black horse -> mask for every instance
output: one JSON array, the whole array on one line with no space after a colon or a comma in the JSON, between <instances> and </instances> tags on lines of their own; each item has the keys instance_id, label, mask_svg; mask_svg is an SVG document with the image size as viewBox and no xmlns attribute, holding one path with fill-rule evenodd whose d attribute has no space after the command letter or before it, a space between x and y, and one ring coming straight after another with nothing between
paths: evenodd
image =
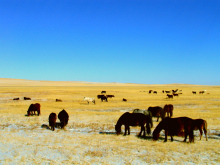
<instances>
[{"instance_id":1,"label":"black horse","mask_svg":"<svg viewBox=\"0 0 220 165\"><path fill-rule=\"evenodd\" d=\"M49 116L49 126L51 126L51 130L53 130L54 132L55 128L57 116L56 113L51 113Z\"/></svg>"},{"instance_id":2,"label":"black horse","mask_svg":"<svg viewBox=\"0 0 220 165\"><path fill-rule=\"evenodd\" d=\"M128 126L141 126L141 130L139 134L140 137L143 131L144 132L143 136L146 136L145 129L145 125L146 123L147 134L150 134L151 130L150 124L151 122L149 116L147 116L141 113L131 113L127 112L125 113L121 116L117 122L116 126L115 124L115 129L118 136L121 132L121 126L124 125L125 127L125 131L124 135L126 135L128 130L128 135L130 135L130 127Z\"/></svg>"},{"instance_id":3,"label":"black horse","mask_svg":"<svg viewBox=\"0 0 220 165\"><path fill-rule=\"evenodd\" d=\"M68 124L69 116L67 112L63 109L60 113L59 111L58 117L61 123L61 127L62 129Z\"/></svg>"},{"instance_id":4,"label":"black horse","mask_svg":"<svg viewBox=\"0 0 220 165\"><path fill-rule=\"evenodd\" d=\"M192 125L193 119L186 117L182 117L174 118L166 117L159 123L153 132L153 138L154 140L158 140L159 136L159 134L163 128L165 131L165 138L164 142L167 142L167 136L170 135L171 137L171 141L173 141L173 136L176 135L182 135L183 132L185 135L184 143L185 142L186 142L187 137L189 134L189 142L194 142L193 128Z\"/></svg>"}]
</instances>

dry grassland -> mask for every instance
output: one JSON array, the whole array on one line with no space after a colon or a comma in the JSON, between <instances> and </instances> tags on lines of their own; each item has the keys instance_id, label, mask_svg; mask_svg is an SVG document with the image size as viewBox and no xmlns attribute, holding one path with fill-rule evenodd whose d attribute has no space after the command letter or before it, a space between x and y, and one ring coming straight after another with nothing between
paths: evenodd
<instances>
[{"instance_id":1,"label":"dry grassland","mask_svg":"<svg viewBox=\"0 0 220 165\"><path fill-rule=\"evenodd\" d=\"M175 84L169 85L154 85L132 84L106 83L66 82L33 81L25 80L0 79L0 164L177 164L220 164L220 146L219 142L220 136L220 86L204 86ZM114 132L114 126L121 115L125 112L131 112L134 108L146 109L150 106L159 106L163 107L166 104L174 104L174 117L185 116L193 118L202 118L206 120L208 124L208 141L203 137L201 141L199 139L199 133L195 130L195 143L183 143L183 137L174 137L174 142L170 142L170 136L167 143L163 143L164 137L162 132L159 141L153 141L151 134L145 138L136 137L141 127L131 127L131 135L127 136L103 133L99 132ZM61 130L56 128L54 132L45 128L41 128L42 124L48 124L48 117L51 112L59 113L64 108L69 114L70 118L69 123L65 130ZM26 115L28 108L31 103L41 103L41 115L28 117ZM162 93L162 90L171 90L178 89L182 90L182 95L173 99L167 99L166 94ZM115 95L115 98L108 98L109 102L102 102L95 97L104 90L107 91L107 94ZM96 98L96 104L88 104L82 99L86 96ZM206 89L206 93L193 95L191 91L198 91ZM156 90L159 94L149 94L148 89ZM154 126L152 132L158 123L154 117ZM23 97L29 97L33 100L23 100ZM55 99L62 99L64 102L55 102ZM123 97L127 99L127 103L122 101ZM21 99L17 101L12 99L17 97Z\"/></svg>"}]
</instances>

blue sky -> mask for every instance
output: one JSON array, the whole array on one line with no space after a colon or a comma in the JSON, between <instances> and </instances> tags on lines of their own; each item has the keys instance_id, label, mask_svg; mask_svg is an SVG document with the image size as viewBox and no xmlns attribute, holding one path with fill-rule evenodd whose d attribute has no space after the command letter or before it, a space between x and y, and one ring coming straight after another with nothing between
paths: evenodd
<instances>
[{"instance_id":1,"label":"blue sky","mask_svg":"<svg viewBox=\"0 0 220 165\"><path fill-rule=\"evenodd\" d=\"M0 78L12 78L36 80L71 81L108 82L134 83L151 84L166 84L175 83L209 85L220 85L220 64L220 0L18 0L0 0Z\"/></svg>"}]
</instances>

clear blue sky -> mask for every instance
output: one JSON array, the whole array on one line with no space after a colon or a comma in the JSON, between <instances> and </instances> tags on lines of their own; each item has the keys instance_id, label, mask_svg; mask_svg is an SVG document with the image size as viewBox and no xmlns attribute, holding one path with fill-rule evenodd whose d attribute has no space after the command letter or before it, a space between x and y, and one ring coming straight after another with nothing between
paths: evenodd
<instances>
[{"instance_id":1,"label":"clear blue sky","mask_svg":"<svg viewBox=\"0 0 220 165\"><path fill-rule=\"evenodd\" d=\"M157 84L182 83L206 85L220 85L220 0L0 0L0 78L12 78L36 80L73 81L106 82Z\"/></svg>"}]
</instances>

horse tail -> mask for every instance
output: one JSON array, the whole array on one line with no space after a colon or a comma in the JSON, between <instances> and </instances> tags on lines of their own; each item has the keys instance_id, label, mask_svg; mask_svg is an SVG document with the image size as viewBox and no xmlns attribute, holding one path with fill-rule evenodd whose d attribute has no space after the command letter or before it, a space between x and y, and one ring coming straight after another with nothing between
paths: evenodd
<instances>
[{"instance_id":1,"label":"horse tail","mask_svg":"<svg viewBox=\"0 0 220 165\"><path fill-rule=\"evenodd\" d=\"M204 121L204 125L203 130L206 137L206 141L208 141L207 134L207 123L205 119Z\"/></svg>"}]
</instances>

